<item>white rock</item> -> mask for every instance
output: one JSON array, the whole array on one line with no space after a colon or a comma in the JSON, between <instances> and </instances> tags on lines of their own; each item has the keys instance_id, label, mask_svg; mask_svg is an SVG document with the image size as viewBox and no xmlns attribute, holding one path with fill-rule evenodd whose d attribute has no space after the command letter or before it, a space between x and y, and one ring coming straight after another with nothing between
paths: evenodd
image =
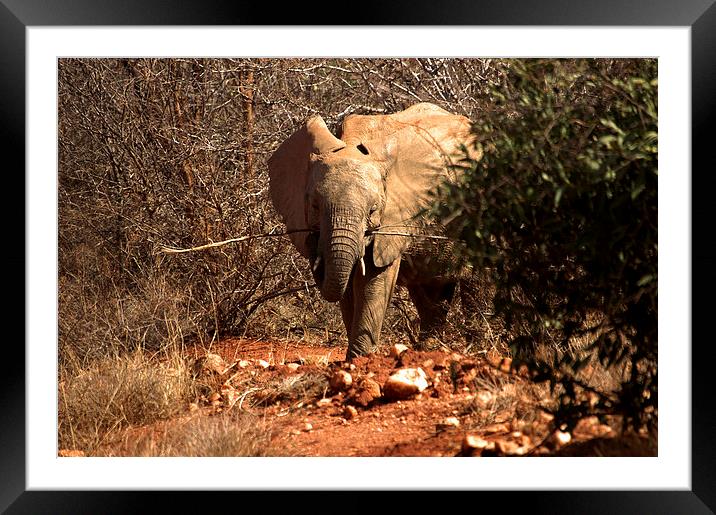
<instances>
[{"instance_id":1,"label":"white rock","mask_svg":"<svg viewBox=\"0 0 716 515\"><path fill-rule=\"evenodd\" d=\"M555 438L559 445L565 445L570 442L572 438L570 433L561 431L557 431L555 434Z\"/></svg>"},{"instance_id":2,"label":"white rock","mask_svg":"<svg viewBox=\"0 0 716 515\"><path fill-rule=\"evenodd\" d=\"M328 405L332 404L332 399L330 398L322 398L316 402L316 405L320 407L328 406Z\"/></svg>"},{"instance_id":3,"label":"white rock","mask_svg":"<svg viewBox=\"0 0 716 515\"><path fill-rule=\"evenodd\" d=\"M306 432L312 431L313 427L313 425L307 422L302 426L302 430Z\"/></svg>"},{"instance_id":4,"label":"white rock","mask_svg":"<svg viewBox=\"0 0 716 515\"><path fill-rule=\"evenodd\" d=\"M338 370L330 377L330 385L333 389L338 390L346 390L351 386L353 382L351 374L343 370Z\"/></svg>"},{"instance_id":5,"label":"white rock","mask_svg":"<svg viewBox=\"0 0 716 515\"><path fill-rule=\"evenodd\" d=\"M397 358L395 359L399 358L402 354L408 350L407 346L403 344L394 344L391 348L389 353L390 357Z\"/></svg>"},{"instance_id":6,"label":"white rock","mask_svg":"<svg viewBox=\"0 0 716 515\"><path fill-rule=\"evenodd\" d=\"M246 360L243 359L238 362L238 367L243 368L247 368L249 365L250 367L250 362L247 360Z\"/></svg>"},{"instance_id":7,"label":"white rock","mask_svg":"<svg viewBox=\"0 0 716 515\"><path fill-rule=\"evenodd\" d=\"M266 369L270 367L270 363L262 359L260 359L256 362L259 367Z\"/></svg>"},{"instance_id":8,"label":"white rock","mask_svg":"<svg viewBox=\"0 0 716 515\"><path fill-rule=\"evenodd\" d=\"M405 368L397 371L390 376L383 387L383 392L386 397L397 399L404 399L412 396L424 390L428 387L427 377L424 371L420 368Z\"/></svg>"},{"instance_id":9,"label":"white rock","mask_svg":"<svg viewBox=\"0 0 716 515\"><path fill-rule=\"evenodd\" d=\"M295 372L296 371L297 371L300 366L300 364L296 363L289 363L286 365L288 369Z\"/></svg>"},{"instance_id":10,"label":"white rock","mask_svg":"<svg viewBox=\"0 0 716 515\"><path fill-rule=\"evenodd\" d=\"M436 427L439 430L444 430L452 428L460 427L460 420L456 417L447 417L437 424Z\"/></svg>"},{"instance_id":11,"label":"white rock","mask_svg":"<svg viewBox=\"0 0 716 515\"><path fill-rule=\"evenodd\" d=\"M463 440L462 445L462 450L473 450L477 449L481 450L486 448L489 446L490 442L476 435L466 434Z\"/></svg>"}]
</instances>

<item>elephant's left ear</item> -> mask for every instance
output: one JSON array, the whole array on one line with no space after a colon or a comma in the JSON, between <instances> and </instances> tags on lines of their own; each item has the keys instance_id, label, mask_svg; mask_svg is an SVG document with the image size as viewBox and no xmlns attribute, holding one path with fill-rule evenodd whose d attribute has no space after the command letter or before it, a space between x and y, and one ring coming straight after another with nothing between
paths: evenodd
<instances>
[{"instance_id":1,"label":"elephant's left ear","mask_svg":"<svg viewBox=\"0 0 716 515\"><path fill-rule=\"evenodd\" d=\"M328 129L321 116L315 115L306 120L294 133L281 144L268 160L269 184L271 198L275 208L285 221L287 231L307 229L305 197L309 176L309 165L312 154L320 155L336 151L345 147L345 143L333 135ZM294 232L288 236L301 254L307 258L311 256L311 246L307 240L308 232Z\"/></svg>"},{"instance_id":2,"label":"elephant's left ear","mask_svg":"<svg viewBox=\"0 0 716 515\"><path fill-rule=\"evenodd\" d=\"M471 122L465 117L452 114L434 105L424 103L415 105L401 112L386 116L355 116L347 119L343 126L344 139L349 145L351 137L361 140L376 158L384 163L385 175L386 202L380 224L384 232L416 234L421 221L416 218L430 202L429 192L445 179L454 180L459 172L454 166L465 156L460 147L472 148L474 137L471 132ZM400 256L412 242L412 238L398 235L376 234L374 240L373 261L377 267L387 266ZM470 155L478 160L482 155Z\"/></svg>"}]
</instances>

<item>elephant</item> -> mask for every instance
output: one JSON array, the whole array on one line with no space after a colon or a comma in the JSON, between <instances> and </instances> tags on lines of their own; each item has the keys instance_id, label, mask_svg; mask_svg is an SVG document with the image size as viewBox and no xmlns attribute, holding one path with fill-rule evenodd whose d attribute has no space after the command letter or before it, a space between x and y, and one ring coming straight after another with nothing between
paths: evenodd
<instances>
[{"instance_id":1,"label":"elephant","mask_svg":"<svg viewBox=\"0 0 716 515\"><path fill-rule=\"evenodd\" d=\"M308 259L317 286L326 302L338 302L348 337L346 361L378 350L383 320L396 284L405 285L418 312L420 323L419 342L425 342L444 324L459 277L451 270L449 253L441 252L445 242L418 236L431 230L422 213L430 200L430 191L443 180L456 180L462 168L454 166L467 150L472 159L479 160L482 154L474 143L470 120L429 103L418 103L400 112L386 115L349 115L343 120L340 137L334 136L319 115L310 116L268 159L269 189L274 207L284 220L289 237L301 255Z\"/></svg>"}]
</instances>

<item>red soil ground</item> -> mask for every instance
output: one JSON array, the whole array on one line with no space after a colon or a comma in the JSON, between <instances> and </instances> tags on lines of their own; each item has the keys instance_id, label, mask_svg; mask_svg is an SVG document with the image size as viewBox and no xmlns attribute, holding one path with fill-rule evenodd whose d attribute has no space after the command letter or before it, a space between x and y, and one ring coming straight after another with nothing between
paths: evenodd
<instances>
[{"instance_id":1,"label":"red soil ground","mask_svg":"<svg viewBox=\"0 0 716 515\"><path fill-rule=\"evenodd\" d=\"M231 339L214 346L208 352L222 357L226 369L212 372L222 385L219 394L202 398L194 416L207 416L228 410L247 410L267 421L272 433L274 446L296 456L412 456L519 455L656 455L654 443L638 437L613 439L618 427L601 424L594 418L583 420L568 437L570 442L556 441L550 425L551 417L540 408L549 398L547 389L508 369L508 361L493 355L483 359L443 351L421 352L408 350L398 358L389 356L388 351L344 363L345 347L316 347L294 342L271 342ZM408 399L392 400L367 394L364 380L370 379L381 386L396 369L421 367L427 376L429 387ZM340 369L351 374L353 382L349 389L331 388L325 381ZM464 448L463 443L469 435L489 442L484 452ZM205 351L196 354L198 364L205 363Z\"/></svg>"}]
</instances>

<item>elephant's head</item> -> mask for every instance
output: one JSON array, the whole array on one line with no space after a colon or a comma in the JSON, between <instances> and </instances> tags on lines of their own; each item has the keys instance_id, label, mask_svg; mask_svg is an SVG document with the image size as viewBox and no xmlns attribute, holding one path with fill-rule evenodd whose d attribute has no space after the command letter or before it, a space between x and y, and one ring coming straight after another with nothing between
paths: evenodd
<instances>
[{"instance_id":1,"label":"elephant's head","mask_svg":"<svg viewBox=\"0 0 716 515\"><path fill-rule=\"evenodd\" d=\"M470 146L470 121L465 117L453 115L431 104L418 104L399 113L379 116L351 115L344 120L340 140L331 133L320 116L313 116L279 147L269 160L270 190L274 205L285 221L288 231L306 229L312 232L295 232L289 236L301 254L311 262L314 278L324 298L332 302L341 300L354 269L365 272L365 260L370 259L376 267L388 266L410 245L410 238L393 234L372 234L379 227L381 232L400 233L415 232L415 217L426 204L429 191L453 171L449 165L460 155L459 146L463 144Z\"/></svg>"}]
</instances>

